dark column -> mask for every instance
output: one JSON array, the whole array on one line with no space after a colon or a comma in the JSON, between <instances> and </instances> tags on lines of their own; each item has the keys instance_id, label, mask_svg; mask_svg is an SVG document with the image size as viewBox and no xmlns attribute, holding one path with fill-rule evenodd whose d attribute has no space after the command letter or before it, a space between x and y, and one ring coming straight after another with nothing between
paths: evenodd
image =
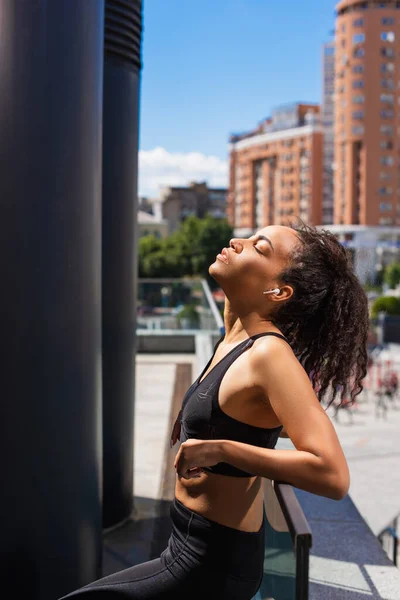
<instances>
[{"instance_id":1,"label":"dark column","mask_svg":"<svg viewBox=\"0 0 400 600\"><path fill-rule=\"evenodd\" d=\"M100 0L0 0L0 300L1 390L0 413L0 568L1 596L39 600L53 600L100 576L101 536L101 257L101 165L104 1Z\"/></svg>"},{"instance_id":2,"label":"dark column","mask_svg":"<svg viewBox=\"0 0 400 600\"><path fill-rule=\"evenodd\" d=\"M115 525L129 516L133 507L133 426L136 309L135 305L137 274L136 239L137 202L138 122L138 115L140 72L141 4L139 0L106 0L105 27L104 98L103 129L103 230L102 253L103 359L103 425L104 527Z\"/></svg>"}]
</instances>

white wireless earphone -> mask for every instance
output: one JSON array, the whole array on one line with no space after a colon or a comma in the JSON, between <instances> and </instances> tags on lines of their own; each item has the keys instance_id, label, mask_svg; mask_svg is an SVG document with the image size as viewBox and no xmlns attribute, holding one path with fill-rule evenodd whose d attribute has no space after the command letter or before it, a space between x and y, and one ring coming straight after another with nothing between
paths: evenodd
<instances>
[{"instance_id":1,"label":"white wireless earphone","mask_svg":"<svg viewBox=\"0 0 400 600\"><path fill-rule=\"evenodd\" d=\"M269 294L273 293L276 294L280 294L280 290L281 291L279 288L275 288L275 289L268 291L263 292L263 294Z\"/></svg>"}]
</instances>

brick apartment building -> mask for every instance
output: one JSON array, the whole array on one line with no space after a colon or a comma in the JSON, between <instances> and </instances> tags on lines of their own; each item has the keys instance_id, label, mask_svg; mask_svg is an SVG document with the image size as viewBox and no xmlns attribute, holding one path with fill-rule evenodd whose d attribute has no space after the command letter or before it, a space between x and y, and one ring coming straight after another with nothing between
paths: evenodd
<instances>
[{"instance_id":1,"label":"brick apartment building","mask_svg":"<svg viewBox=\"0 0 400 600\"><path fill-rule=\"evenodd\" d=\"M399 134L400 118L400 1L356 0L343 0L337 4L335 63L336 90L335 95L335 193L334 222L339 225L393 226L400 225L400 177L399 162L400 140Z\"/></svg>"},{"instance_id":2,"label":"brick apartment building","mask_svg":"<svg viewBox=\"0 0 400 600\"><path fill-rule=\"evenodd\" d=\"M320 106L313 104L294 104L276 109L271 117L262 122L254 131L230 137L230 176L227 212L228 220L236 230L252 232L256 229L272 224L285 224L293 217L300 216L304 221L317 225L322 224L323 160L323 133L320 121Z\"/></svg>"},{"instance_id":3,"label":"brick apartment building","mask_svg":"<svg viewBox=\"0 0 400 600\"><path fill-rule=\"evenodd\" d=\"M331 41L323 45L323 51L322 55L323 63L323 82L321 116L321 123L323 128L324 140L323 179L323 204L322 225L334 224L334 161L335 145L334 141L335 121L335 41Z\"/></svg>"}]
</instances>

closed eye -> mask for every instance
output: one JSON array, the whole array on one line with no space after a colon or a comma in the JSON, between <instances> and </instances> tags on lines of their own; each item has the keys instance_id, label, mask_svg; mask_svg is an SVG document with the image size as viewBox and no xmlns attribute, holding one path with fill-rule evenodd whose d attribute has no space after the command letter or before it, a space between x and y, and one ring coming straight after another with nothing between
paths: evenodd
<instances>
[{"instance_id":1,"label":"closed eye","mask_svg":"<svg viewBox=\"0 0 400 600\"><path fill-rule=\"evenodd\" d=\"M258 253L264 256L263 252L259 250L255 245L254 247L257 252Z\"/></svg>"}]
</instances>

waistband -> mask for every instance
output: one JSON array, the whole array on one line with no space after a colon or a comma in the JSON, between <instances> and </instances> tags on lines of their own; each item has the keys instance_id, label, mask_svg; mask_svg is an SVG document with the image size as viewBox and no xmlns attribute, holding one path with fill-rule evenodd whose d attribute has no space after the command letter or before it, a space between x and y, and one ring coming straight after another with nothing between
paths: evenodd
<instances>
[{"instance_id":1,"label":"waistband","mask_svg":"<svg viewBox=\"0 0 400 600\"><path fill-rule=\"evenodd\" d=\"M182 547L190 548L190 552L205 564L211 565L219 570L253 580L259 579L264 559L265 537L265 513L259 532L247 532L226 526L211 520L191 510L175 498L171 504L170 511L172 522L172 538Z\"/></svg>"},{"instance_id":2,"label":"waistband","mask_svg":"<svg viewBox=\"0 0 400 600\"><path fill-rule=\"evenodd\" d=\"M191 530L195 529L201 532L212 532L228 538L230 537L248 539L258 539L265 529L265 514L259 531L253 532L242 531L219 523L209 519L202 515L191 510L176 498L175 497L171 505L171 514L173 521L184 525L189 521Z\"/></svg>"}]
</instances>

